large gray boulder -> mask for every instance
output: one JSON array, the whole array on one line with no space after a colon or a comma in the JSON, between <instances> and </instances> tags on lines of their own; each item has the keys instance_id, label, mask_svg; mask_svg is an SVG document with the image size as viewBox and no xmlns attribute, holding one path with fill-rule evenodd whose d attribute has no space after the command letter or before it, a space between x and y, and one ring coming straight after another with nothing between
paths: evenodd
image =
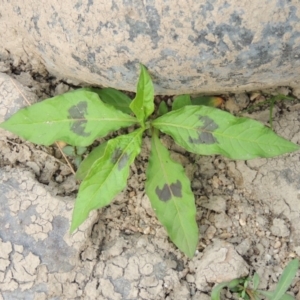
<instances>
[{"instance_id":1,"label":"large gray boulder","mask_svg":"<svg viewBox=\"0 0 300 300\"><path fill-rule=\"evenodd\" d=\"M29 1L4 1L0 7L0 46L16 56L26 53L30 58L42 62L50 72L68 79L72 78L86 84L109 86L126 90L134 90L140 62L147 66L155 82L156 94L172 94L250 90L280 85L296 86L300 78L300 4L298 0L279 0L275 1L263 0L200 0L196 1L126 0L103 1L83 0L66 0L57 2L33 0Z\"/></svg>"}]
</instances>

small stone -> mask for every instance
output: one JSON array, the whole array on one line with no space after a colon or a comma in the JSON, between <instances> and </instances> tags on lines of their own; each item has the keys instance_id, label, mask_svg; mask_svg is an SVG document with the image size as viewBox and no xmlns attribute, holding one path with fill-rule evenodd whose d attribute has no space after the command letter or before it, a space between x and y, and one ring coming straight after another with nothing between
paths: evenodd
<instances>
[{"instance_id":1,"label":"small stone","mask_svg":"<svg viewBox=\"0 0 300 300\"><path fill-rule=\"evenodd\" d=\"M224 213L219 213L221 214L216 214L214 218L215 224L216 227L219 228L227 228L232 226L232 222L230 218Z\"/></svg>"},{"instance_id":2,"label":"small stone","mask_svg":"<svg viewBox=\"0 0 300 300\"><path fill-rule=\"evenodd\" d=\"M221 184L221 183L220 179L216 176L213 176L212 180L212 184L215 189L218 189Z\"/></svg>"},{"instance_id":3,"label":"small stone","mask_svg":"<svg viewBox=\"0 0 300 300\"><path fill-rule=\"evenodd\" d=\"M195 280L196 286L199 290L203 290L203 289L209 282L213 283L217 283L229 281L235 278L243 277L248 274L248 268L247 264L239 254L235 250L233 245L224 241L220 240L215 240L212 245L206 247L200 260L195 261L195 265L196 269L195 274Z\"/></svg>"},{"instance_id":4,"label":"small stone","mask_svg":"<svg viewBox=\"0 0 300 300\"><path fill-rule=\"evenodd\" d=\"M246 108L249 103L249 98L247 94L243 93L239 94L235 94L235 102L238 106L241 109Z\"/></svg>"},{"instance_id":5,"label":"small stone","mask_svg":"<svg viewBox=\"0 0 300 300\"><path fill-rule=\"evenodd\" d=\"M195 281L195 277L193 275L189 274L187 274L186 277L187 282L192 283L196 282Z\"/></svg>"},{"instance_id":6,"label":"small stone","mask_svg":"<svg viewBox=\"0 0 300 300\"><path fill-rule=\"evenodd\" d=\"M280 248L281 247L281 243L278 239L278 241L276 241L273 247L276 249Z\"/></svg>"},{"instance_id":7,"label":"small stone","mask_svg":"<svg viewBox=\"0 0 300 300\"><path fill-rule=\"evenodd\" d=\"M245 239L236 247L236 251L241 255L245 255L251 246L251 243L249 239Z\"/></svg>"},{"instance_id":8,"label":"small stone","mask_svg":"<svg viewBox=\"0 0 300 300\"><path fill-rule=\"evenodd\" d=\"M215 227L211 225L212 226L209 226L205 233L205 236L206 238L211 240L214 236L216 232L217 231Z\"/></svg>"},{"instance_id":9,"label":"small stone","mask_svg":"<svg viewBox=\"0 0 300 300\"><path fill-rule=\"evenodd\" d=\"M273 235L280 237L288 237L290 234L290 232L288 228L285 224L284 220L276 218L276 219L273 220L273 224L270 229Z\"/></svg>"},{"instance_id":10,"label":"small stone","mask_svg":"<svg viewBox=\"0 0 300 300\"><path fill-rule=\"evenodd\" d=\"M70 88L69 86L62 83L60 83L56 86L55 91L55 95L60 95L67 92L67 90L68 92Z\"/></svg>"},{"instance_id":11,"label":"small stone","mask_svg":"<svg viewBox=\"0 0 300 300\"><path fill-rule=\"evenodd\" d=\"M245 221L242 217L241 219L240 217L239 222L241 226L245 226L246 224L246 219Z\"/></svg>"},{"instance_id":12,"label":"small stone","mask_svg":"<svg viewBox=\"0 0 300 300\"><path fill-rule=\"evenodd\" d=\"M227 110L232 113L237 112L240 110L238 105L236 104L235 100L231 97L225 102L225 106L226 110Z\"/></svg>"},{"instance_id":13,"label":"small stone","mask_svg":"<svg viewBox=\"0 0 300 300\"><path fill-rule=\"evenodd\" d=\"M223 232L222 234L218 235L218 238L223 239L228 239L232 237L232 234L229 232Z\"/></svg>"},{"instance_id":14,"label":"small stone","mask_svg":"<svg viewBox=\"0 0 300 300\"><path fill-rule=\"evenodd\" d=\"M151 228L149 226L147 227L143 230L143 233L147 235L148 234L150 233Z\"/></svg>"},{"instance_id":15,"label":"small stone","mask_svg":"<svg viewBox=\"0 0 300 300\"><path fill-rule=\"evenodd\" d=\"M261 96L261 93L257 92L252 92L254 93L251 93L250 97L250 101L254 101L256 99Z\"/></svg>"},{"instance_id":16,"label":"small stone","mask_svg":"<svg viewBox=\"0 0 300 300\"><path fill-rule=\"evenodd\" d=\"M262 253L265 251L265 247L260 243L258 243L257 245L256 243L255 252Z\"/></svg>"},{"instance_id":17,"label":"small stone","mask_svg":"<svg viewBox=\"0 0 300 300\"><path fill-rule=\"evenodd\" d=\"M203 207L216 212L221 213L225 211L226 209L226 201L223 197L219 196L211 196L208 201L199 204Z\"/></svg>"}]
</instances>

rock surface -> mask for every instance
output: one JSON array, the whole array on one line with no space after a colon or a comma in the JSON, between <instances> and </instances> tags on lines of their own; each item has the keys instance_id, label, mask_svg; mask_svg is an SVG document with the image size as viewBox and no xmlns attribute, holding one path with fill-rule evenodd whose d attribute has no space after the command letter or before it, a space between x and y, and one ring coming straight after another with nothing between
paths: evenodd
<instances>
[{"instance_id":1,"label":"rock surface","mask_svg":"<svg viewBox=\"0 0 300 300\"><path fill-rule=\"evenodd\" d=\"M36 67L41 61L50 72L66 79L91 85L103 85L134 92L140 63L146 65L154 79L156 94L218 93L250 90L285 84L296 86L300 79L300 6L298 0L282 0L278 1L260 0L237 0L233 1L215 0L186 1L186 0L169 1L149 0L142 2L138 0L93 1L89 0L66 0L60 3L34 0L29 4L25 2L5 1L0 8L0 60L9 51L15 59L24 62L29 61ZM0 65L0 70L5 71L6 67Z\"/></svg>"}]
</instances>

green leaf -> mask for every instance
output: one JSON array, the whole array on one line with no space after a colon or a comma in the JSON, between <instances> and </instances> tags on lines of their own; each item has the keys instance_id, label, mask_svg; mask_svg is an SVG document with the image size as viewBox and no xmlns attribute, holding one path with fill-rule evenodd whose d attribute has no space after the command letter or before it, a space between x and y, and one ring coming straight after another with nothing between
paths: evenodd
<instances>
[{"instance_id":1,"label":"green leaf","mask_svg":"<svg viewBox=\"0 0 300 300\"><path fill-rule=\"evenodd\" d=\"M220 97L204 96L192 98L191 99L190 95L180 95L175 98L172 104L172 111L182 108L185 106L190 105L203 105L213 107L219 107L223 104L224 100Z\"/></svg>"},{"instance_id":2,"label":"green leaf","mask_svg":"<svg viewBox=\"0 0 300 300\"><path fill-rule=\"evenodd\" d=\"M153 113L154 109L154 90L152 81L150 76L146 68L142 65L140 65L140 73L138 82L136 95L130 105L130 108L134 113L141 124L144 125L146 119Z\"/></svg>"},{"instance_id":3,"label":"green leaf","mask_svg":"<svg viewBox=\"0 0 300 300\"><path fill-rule=\"evenodd\" d=\"M71 146L65 146L62 150L65 155L69 156L73 156L77 155L75 153L75 147Z\"/></svg>"},{"instance_id":4,"label":"green leaf","mask_svg":"<svg viewBox=\"0 0 300 300\"><path fill-rule=\"evenodd\" d=\"M299 266L299 261L298 259L294 259L286 266L279 280L276 288L274 292L273 291L273 296L272 300L281 300L283 296L292 283L293 280L298 270Z\"/></svg>"},{"instance_id":5,"label":"green leaf","mask_svg":"<svg viewBox=\"0 0 300 300\"><path fill-rule=\"evenodd\" d=\"M186 175L182 166L171 159L168 151L161 143L155 130L152 137L151 151L148 168L146 174L146 192L151 202L151 204L159 220L166 229L169 236L176 246L189 257L194 256L198 241L198 227L195 219L196 215L196 210L194 200L194 196L191 190L189 180Z\"/></svg>"},{"instance_id":6,"label":"green leaf","mask_svg":"<svg viewBox=\"0 0 300 300\"><path fill-rule=\"evenodd\" d=\"M271 300L273 300L274 294L273 290L272 292L268 291L264 291L258 290L257 292L261 295L265 296L266 297Z\"/></svg>"},{"instance_id":7,"label":"green leaf","mask_svg":"<svg viewBox=\"0 0 300 300\"><path fill-rule=\"evenodd\" d=\"M230 282L223 282L225 283L221 283L215 286L212 290L211 296L211 300L220 300L220 294L223 288L227 287L229 283Z\"/></svg>"},{"instance_id":8,"label":"green leaf","mask_svg":"<svg viewBox=\"0 0 300 300\"><path fill-rule=\"evenodd\" d=\"M161 116L167 113L168 113L168 107L165 101L161 101L159 105L158 112L159 116Z\"/></svg>"},{"instance_id":9,"label":"green leaf","mask_svg":"<svg viewBox=\"0 0 300 300\"><path fill-rule=\"evenodd\" d=\"M37 144L49 145L58 140L64 141L69 144L76 146L86 146L91 144L96 138L105 136L111 131L116 130L122 127L127 127L136 123L138 121L133 117L125 114L102 102L97 94L80 89L54 97L20 110L8 120L0 125L1 127L14 133L25 139Z\"/></svg>"},{"instance_id":10,"label":"green leaf","mask_svg":"<svg viewBox=\"0 0 300 300\"><path fill-rule=\"evenodd\" d=\"M82 160L83 159L79 156L76 156L74 160L74 162L77 167L81 164Z\"/></svg>"},{"instance_id":11,"label":"green leaf","mask_svg":"<svg viewBox=\"0 0 300 300\"><path fill-rule=\"evenodd\" d=\"M194 105L203 105L213 107L219 107L223 104L224 100L220 97L204 96L199 97L191 98L191 104Z\"/></svg>"},{"instance_id":12,"label":"green leaf","mask_svg":"<svg viewBox=\"0 0 300 300\"><path fill-rule=\"evenodd\" d=\"M76 147L76 154L78 155L82 155L86 152L87 148L85 147Z\"/></svg>"},{"instance_id":13,"label":"green leaf","mask_svg":"<svg viewBox=\"0 0 300 300\"><path fill-rule=\"evenodd\" d=\"M257 290L257 289L259 285L260 279L259 275L255 272L255 273L252 280L253 284L253 289L256 290Z\"/></svg>"},{"instance_id":14,"label":"green leaf","mask_svg":"<svg viewBox=\"0 0 300 300\"><path fill-rule=\"evenodd\" d=\"M158 118L152 122L152 126L173 137L176 143L191 152L204 155L220 154L233 159L250 159L258 157L270 157L294 151L299 150L299 146L280 137L271 130L260 123L252 119L235 117L227 112L212 107L200 106L186 106L180 109L170 112Z\"/></svg>"},{"instance_id":15,"label":"green leaf","mask_svg":"<svg viewBox=\"0 0 300 300\"><path fill-rule=\"evenodd\" d=\"M187 105L191 105L192 104L191 100L190 95L186 95L188 94L185 95L181 95L174 98L172 105L172 111L177 110Z\"/></svg>"},{"instance_id":16,"label":"green leaf","mask_svg":"<svg viewBox=\"0 0 300 300\"><path fill-rule=\"evenodd\" d=\"M73 213L72 222L70 231L72 232L88 218L90 211L103 207L109 204L117 194L125 188L129 174L130 166L140 151L143 130L141 128L127 135L120 136L107 142L107 145L103 156L93 164L89 172L80 186Z\"/></svg>"},{"instance_id":17,"label":"green leaf","mask_svg":"<svg viewBox=\"0 0 300 300\"><path fill-rule=\"evenodd\" d=\"M130 102L131 104L131 99L124 93L112 88L102 88L104 89L89 88L89 90L98 94L100 98L104 103L109 104L113 106L117 109L125 113L130 114L131 114L131 109L129 108Z\"/></svg>"},{"instance_id":18,"label":"green leaf","mask_svg":"<svg viewBox=\"0 0 300 300\"><path fill-rule=\"evenodd\" d=\"M241 285L244 281L244 279L238 278L236 279L234 279L227 283L228 288L231 289L237 287L241 282Z\"/></svg>"},{"instance_id":19,"label":"green leaf","mask_svg":"<svg viewBox=\"0 0 300 300\"><path fill-rule=\"evenodd\" d=\"M83 180L89 172L93 164L104 155L105 150L107 145L107 142L105 142L93 149L89 155L83 160L78 169L76 173L76 179L79 180Z\"/></svg>"},{"instance_id":20,"label":"green leaf","mask_svg":"<svg viewBox=\"0 0 300 300\"><path fill-rule=\"evenodd\" d=\"M288 294L284 294L280 299L281 300L294 300L296 299L292 296Z\"/></svg>"}]
</instances>

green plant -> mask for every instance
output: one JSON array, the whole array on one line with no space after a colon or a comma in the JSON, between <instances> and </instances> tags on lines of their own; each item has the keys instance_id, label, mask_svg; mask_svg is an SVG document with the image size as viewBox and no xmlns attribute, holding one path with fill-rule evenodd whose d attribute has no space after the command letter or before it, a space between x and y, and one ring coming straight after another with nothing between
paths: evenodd
<instances>
[{"instance_id":1,"label":"green plant","mask_svg":"<svg viewBox=\"0 0 300 300\"><path fill-rule=\"evenodd\" d=\"M177 105L170 113L165 103L159 105L159 117L154 118L154 88L150 77L145 67L141 66L136 95L132 101L124 94L113 89L95 89L89 88L79 89L38 103L19 111L0 126L34 143L48 145L60 140L77 147L87 147L97 138L106 136L110 132L123 127L135 126L135 130L128 134L118 136L96 147L82 163L77 172L77 179L82 180L74 208L71 227L71 233L85 221L91 210L98 209L109 204L117 194L125 188L131 164L141 150L142 136L146 130L152 134L151 151L147 170L146 191L159 221L164 225L171 240L190 258L194 255L198 241L198 227L196 221L196 208L189 180L180 164L171 159L170 154L159 138L159 131L172 136L176 143L191 152L204 155L220 154L233 159L251 159L257 157L270 157L297 150L298 146L278 136L258 122L245 118L237 118L228 113L213 107L201 105L189 105L189 96L185 95L185 106ZM218 100L206 100L213 106Z\"/></svg>"},{"instance_id":2,"label":"green plant","mask_svg":"<svg viewBox=\"0 0 300 300\"><path fill-rule=\"evenodd\" d=\"M289 101L296 100L292 97L286 96L282 94L278 94L278 95L267 98L266 100L250 106L246 109L243 111L251 113L258 107L260 107L266 105L266 104L270 106L269 115L269 121L270 127L273 131L273 109L276 102L280 101L284 101L288 100Z\"/></svg>"},{"instance_id":3,"label":"green plant","mask_svg":"<svg viewBox=\"0 0 300 300\"><path fill-rule=\"evenodd\" d=\"M82 155L86 152L87 148L85 147L81 147L65 146L62 150L65 155L73 157L74 161L74 163L77 167L78 168L82 161Z\"/></svg>"},{"instance_id":4,"label":"green plant","mask_svg":"<svg viewBox=\"0 0 300 300\"><path fill-rule=\"evenodd\" d=\"M228 287L230 291L237 294L241 298L247 300L258 300L264 297L271 300L290 300L295 299L290 295L285 293L290 286L299 268L299 259L294 259L286 266L280 278L274 291L263 291L258 289L259 284L260 280L259 276L256 272L253 277L246 277L238 279L233 279L232 281L219 284L213 288L211 296L211 300L220 300L220 293L223 288Z\"/></svg>"}]
</instances>

